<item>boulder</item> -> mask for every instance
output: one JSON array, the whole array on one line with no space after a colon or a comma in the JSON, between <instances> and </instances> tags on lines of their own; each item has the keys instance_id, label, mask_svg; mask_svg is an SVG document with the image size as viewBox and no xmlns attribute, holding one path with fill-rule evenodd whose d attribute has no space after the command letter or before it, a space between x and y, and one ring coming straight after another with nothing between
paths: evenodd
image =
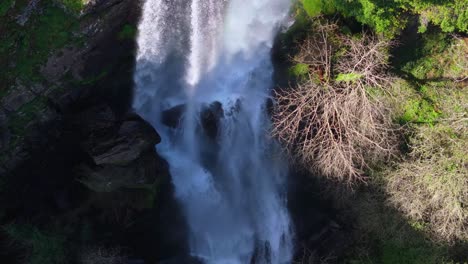
<instances>
[{"instance_id":1,"label":"boulder","mask_svg":"<svg viewBox=\"0 0 468 264\"><path fill-rule=\"evenodd\" d=\"M180 124L182 120L183 115L186 111L186 104L182 104L163 111L162 114L162 123L167 126L173 128L179 127Z\"/></svg>"},{"instance_id":2,"label":"boulder","mask_svg":"<svg viewBox=\"0 0 468 264\"><path fill-rule=\"evenodd\" d=\"M161 165L155 150L155 145L160 142L160 138L156 131L145 121L137 115L131 113L124 116L122 120L116 117L112 110L106 105L101 105L92 108L80 114L76 118L76 126L79 127L82 138L81 145L85 153L87 153L92 161L92 164L82 164L79 169L82 181L87 187L97 192L113 192L123 188L143 188L150 187L155 183L158 172L164 170Z\"/></svg>"},{"instance_id":3,"label":"boulder","mask_svg":"<svg viewBox=\"0 0 468 264\"><path fill-rule=\"evenodd\" d=\"M209 105L205 107L204 108L201 112L201 118L202 126L205 132L208 136L208 137L212 139L216 138L217 134L218 134L219 120L224 117L224 113L221 102L214 102Z\"/></svg>"},{"instance_id":4,"label":"boulder","mask_svg":"<svg viewBox=\"0 0 468 264\"><path fill-rule=\"evenodd\" d=\"M204 131L208 137L212 139L216 138L218 132L219 120L224 117L224 111L220 102L215 101L214 103L206 104L201 107L200 114L201 125ZM162 123L167 126L173 128L178 128L182 120L183 116L186 111L186 105L182 104L163 111L162 116Z\"/></svg>"},{"instance_id":5,"label":"boulder","mask_svg":"<svg viewBox=\"0 0 468 264\"><path fill-rule=\"evenodd\" d=\"M96 165L126 165L136 160L146 151L153 150L155 145L160 142L160 138L154 128L141 118L134 115L127 115L124 120L118 120L110 108L104 105L93 108L79 115L77 120L80 124L82 134L87 136L82 145L84 149L90 156Z\"/></svg>"}]
</instances>

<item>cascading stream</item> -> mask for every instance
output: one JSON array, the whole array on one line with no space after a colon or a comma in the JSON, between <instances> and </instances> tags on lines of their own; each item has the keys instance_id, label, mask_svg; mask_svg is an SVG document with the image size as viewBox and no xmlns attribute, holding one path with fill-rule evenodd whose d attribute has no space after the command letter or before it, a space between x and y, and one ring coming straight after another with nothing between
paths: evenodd
<instances>
[{"instance_id":1,"label":"cascading stream","mask_svg":"<svg viewBox=\"0 0 468 264\"><path fill-rule=\"evenodd\" d=\"M176 197L181 203L190 229L189 240L191 254L210 264L281 263L290 263L292 258L292 238L291 225L286 206L286 187L287 165L283 162L276 145L269 137L270 122L265 104L271 93L273 68L270 53L275 35L288 13L290 0L147 0L144 6L142 19L139 28L137 63L134 80L136 85L134 107L142 116L156 127L163 139L157 150L169 163ZM168 112L173 113L172 119L176 119L175 125L169 126L164 121ZM178 112L172 109L183 109ZM180 116L173 115L180 112Z\"/></svg>"}]
</instances>

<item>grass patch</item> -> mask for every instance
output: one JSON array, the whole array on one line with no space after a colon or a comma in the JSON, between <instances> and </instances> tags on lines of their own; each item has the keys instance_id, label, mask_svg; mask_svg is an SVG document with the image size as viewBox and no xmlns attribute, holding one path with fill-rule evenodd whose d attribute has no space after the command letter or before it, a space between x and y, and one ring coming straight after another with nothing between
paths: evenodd
<instances>
[{"instance_id":1,"label":"grass patch","mask_svg":"<svg viewBox=\"0 0 468 264\"><path fill-rule=\"evenodd\" d=\"M445 89L440 83L429 83L425 85L417 85L401 79L397 79L394 83L393 88L391 91L392 96L388 97L390 99L396 122L402 125L409 124L427 124L431 125L438 121L443 113L443 109L440 108L441 91Z\"/></svg>"},{"instance_id":2,"label":"grass patch","mask_svg":"<svg viewBox=\"0 0 468 264\"><path fill-rule=\"evenodd\" d=\"M451 82L428 83L415 89L403 81L403 89L395 90L397 103L395 112L403 112L399 120L408 123L410 132L408 136L409 152L407 157L393 169L388 169L383 178L384 185L389 197L389 201L403 212L406 217L434 239L445 242L468 241L468 230L466 224L468 220L468 209L465 204L468 199L468 175L466 170L468 163L466 152L468 148L468 88Z\"/></svg>"},{"instance_id":3,"label":"grass patch","mask_svg":"<svg viewBox=\"0 0 468 264\"><path fill-rule=\"evenodd\" d=\"M413 99L408 101L404 107L404 111L403 115L399 119L399 123L403 124L410 123L426 123L431 124L435 122L440 115L434 108L434 107L431 103L424 99L419 100Z\"/></svg>"},{"instance_id":4,"label":"grass patch","mask_svg":"<svg viewBox=\"0 0 468 264\"><path fill-rule=\"evenodd\" d=\"M28 249L27 260L27 264L58 264L67 263L64 244L65 244L65 238L59 235L46 233L41 231L35 227L30 225L20 225L12 224L2 227L12 241L16 242Z\"/></svg>"}]
</instances>

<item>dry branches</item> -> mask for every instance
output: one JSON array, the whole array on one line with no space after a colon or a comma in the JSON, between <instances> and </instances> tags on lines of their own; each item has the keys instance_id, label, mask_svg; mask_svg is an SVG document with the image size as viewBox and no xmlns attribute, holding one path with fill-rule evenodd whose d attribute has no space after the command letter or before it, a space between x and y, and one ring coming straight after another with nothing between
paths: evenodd
<instances>
[{"instance_id":1,"label":"dry branches","mask_svg":"<svg viewBox=\"0 0 468 264\"><path fill-rule=\"evenodd\" d=\"M431 126L421 126L415 127L410 143L412 148L407 159L398 166L396 170L390 171L386 176L386 190L389 195L389 201L422 229L430 232L435 240L450 242L459 241L468 241L468 158L467 154L468 142L468 86L460 89L454 86L438 90L440 100L439 105L445 117L439 120Z\"/></svg>"},{"instance_id":2,"label":"dry branches","mask_svg":"<svg viewBox=\"0 0 468 264\"><path fill-rule=\"evenodd\" d=\"M390 155L394 149L393 135L391 121L384 105L375 97L370 97L375 88L384 91L391 78L386 74L387 62L386 50L390 44L366 33L359 40L337 33L335 25L319 25L299 47L299 54L292 60L309 66L309 78L295 87L278 92L276 98L278 103L274 116L274 133L294 157L309 170L343 181L353 182L357 180L364 180L363 171L373 162Z\"/></svg>"}]
</instances>

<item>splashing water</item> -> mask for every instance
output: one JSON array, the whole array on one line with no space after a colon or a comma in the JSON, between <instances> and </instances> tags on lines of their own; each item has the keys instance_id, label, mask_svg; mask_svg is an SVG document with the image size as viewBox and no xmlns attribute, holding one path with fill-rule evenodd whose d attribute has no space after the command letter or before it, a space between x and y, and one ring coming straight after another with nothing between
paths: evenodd
<instances>
[{"instance_id":1,"label":"splashing water","mask_svg":"<svg viewBox=\"0 0 468 264\"><path fill-rule=\"evenodd\" d=\"M265 263L290 263L292 256L292 240L290 219L286 208L285 193L287 166L278 153L276 143L269 138L270 121L266 109L266 104L272 85L272 75L273 69L270 54L276 32L288 13L291 0L147 0L144 6L142 20L139 27L138 49L135 79L136 86L134 108L162 134L163 142L157 147L160 154L168 160L177 198L181 203L190 228L189 241L191 253L210 264ZM185 110L176 126L171 128L163 124L163 111L182 105ZM207 118L205 113L214 109L216 105L221 105L214 116Z\"/></svg>"}]
</instances>

